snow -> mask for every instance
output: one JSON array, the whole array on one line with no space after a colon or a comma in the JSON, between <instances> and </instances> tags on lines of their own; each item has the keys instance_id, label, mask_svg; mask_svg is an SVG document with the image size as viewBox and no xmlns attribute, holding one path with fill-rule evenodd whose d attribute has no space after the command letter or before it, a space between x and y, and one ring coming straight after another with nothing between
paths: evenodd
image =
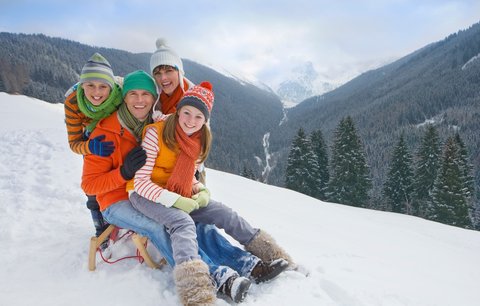
<instances>
[{"instance_id":1,"label":"snow","mask_svg":"<svg viewBox=\"0 0 480 306\"><path fill-rule=\"evenodd\" d=\"M214 198L230 205L253 224L271 233L277 240L296 260L310 271L309 278L295 272L285 272L269 283L252 286L244 305L253 305L396 306L449 306L454 305L471 306L478 305L480 233L444 225L405 215L374 211L319 201L295 192L214 170L207 169L207 181ZM89 240L94 231L88 210L84 207L85 197L80 188L82 157L72 153L68 147L63 119L63 106L50 104L23 96L11 96L0 92L1 119L0 124L0 238L2 249L0 253L0 305L71 305L75 306L94 305L180 305L177 298L170 268L155 271L133 260L126 260L110 266L98 259L96 271L89 273L87 264ZM134 252L134 248L126 243L118 248ZM216 305L230 305L226 301L219 299Z\"/></svg>"},{"instance_id":2,"label":"snow","mask_svg":"<svg viewBox=\"0 0 480 306\"><path fill-rule=\"evenodd\" d=\"M468 68L476 61L480 59L480 53L470 59L462 66L461 70L464 70Z\"/></svg>"}]
</instances>

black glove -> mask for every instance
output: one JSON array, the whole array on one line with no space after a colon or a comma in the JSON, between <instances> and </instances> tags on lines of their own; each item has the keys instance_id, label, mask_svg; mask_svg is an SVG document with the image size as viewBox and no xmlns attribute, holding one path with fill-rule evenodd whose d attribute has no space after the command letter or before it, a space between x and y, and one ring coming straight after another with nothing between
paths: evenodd
<instances>
[{"instance_id":1,"label":"black glove","mask_svg":"<svg viewBox=\"0 0 480 306\"><path fill-rule=\"evenodd\" d=\"M130 151L126 156L123 164L120 169L121 175L125 180L129 180L133 178L137 170L138 170L145 164L147 156L146 153L141 146L137 146Z\"/></svg>"}]
</instances>

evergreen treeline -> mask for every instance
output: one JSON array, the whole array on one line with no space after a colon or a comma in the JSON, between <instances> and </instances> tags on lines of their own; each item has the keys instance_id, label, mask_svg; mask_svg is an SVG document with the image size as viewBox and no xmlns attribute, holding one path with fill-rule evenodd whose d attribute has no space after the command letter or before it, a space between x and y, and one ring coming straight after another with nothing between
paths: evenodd
<instances>
[{"instance_id":1,"label":"evergreen treeline","mask_svg":"<svg viewBox=\"0 0 480 306\"><path fill-rule=\"evenodd\" d=\"M370 201L372 206L378 207L386 204L381 200L384 196L384 184L388 175L391 153L399 140L400 135L404 134L405 145L411 148L419 148L422 143L426 124L431 123L435 125L438 138L444 140L456 131L461 133L473 167L473 184L478 193L480 186L480 106L480 28L480 22L469 28L449 36L441 41L430 44L388 65L366 72L340 87L321 96L313 97L292 108L287 110L287 120L278 128L272 131L270 138L271 153L278 157L277 166L271 175L271 184L284 185L286 173L289 148L300 127L307 132L321 129L327 143L331 147L336 128L341 119L349 116L354 120L363 144L372 183ZM432 167L432 173L418 171L416 154L412 154L413 160L412 170L415 176L424 175L425 183L424 188L429 188L435 183L428 176L439 170L439 165L425 164L424 167ZM417 186L421 203L411 202L411 210L425 210L423 206L430 197ZM441 148L435 155L442 156Z\"/></svg>"},{"instance_id":2,"label":"evergreen treeline","mask_svg":"<svg viewBox=\"0 0 480 306\"><path fill-rule=\"evenodd\" d=\"M412 215L447 224L471 229L478 225L474 203L475 192L473 183L472 168L466 146L458 133L447 138L442 152L437 129L432 125L426 125L424 136L414 160L405 140L405 135L401 134L392 152L381 197L372 198L371 175L363 147L351 117L342 118L335 131L329 160L326 145L320 130L315 130L308 137L303 128L299 129L290 147L286 169L285 187L319 199L354 206L371 208Z\"/></svg>"}]
</instances>

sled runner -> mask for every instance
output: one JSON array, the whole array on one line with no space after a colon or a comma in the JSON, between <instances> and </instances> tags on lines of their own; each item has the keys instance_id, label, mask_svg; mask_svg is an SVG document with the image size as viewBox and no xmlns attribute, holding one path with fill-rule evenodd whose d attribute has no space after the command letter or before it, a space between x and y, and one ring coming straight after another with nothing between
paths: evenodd
<instances>
[{"instance_id":1,"label":"sled runner","mask_svg":"<svg viewBox=\"0 0 480 306\"><path fill-rule=\"evenodd\" d=\"M144 237L136 233L132 234L132 239L139 253L139 257L142 258L149 267L154 269L161 268L166 262L163 257L159 262L155 262L152 258L148 253L146 247L147 237ZM113 225L109 225L107 229L98 237L95 236L90 238L89 261L88 267L90 271L94 271L96 268L96 257L97 251L102 243L109 238L110 235L117 227Z\"/></svg>"}]
</instances>

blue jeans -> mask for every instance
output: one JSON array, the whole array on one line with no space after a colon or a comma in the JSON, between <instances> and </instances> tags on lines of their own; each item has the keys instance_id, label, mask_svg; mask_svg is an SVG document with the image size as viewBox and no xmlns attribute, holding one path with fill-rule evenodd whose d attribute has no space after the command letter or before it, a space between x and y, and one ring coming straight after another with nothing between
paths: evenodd
<instances>
[{"instance_id":1,"label":"blue jeans","mask_svg":"<svg viewBox=\"0 0 480 306\"><path fill-rule=\"evenodd\" d=\"M213 225L205 225L201 224L196 226L199 239L199 254L201 258L209 267L210 274L215 278L218 287L222 284L226 277L236 273L229 268L234 270L243 276L248 276L250 272L259 260L257 257L239 248L232 245L219 233ZM113 204L101 213L108 222L122 228L128 229L148 238L152 243L161 253L171 267L175 267L170 237L164 226L147 217L134 208L128 200L124 200Z\"/></svg>"},{"instance_id":2,"label":"blue jeans","mask_svg":"<svg viewBox=\"0 0 480 306\"><path fill-rule=\"evenodd\" d=\"M251 271L260 260L258 257L238 247L234 246L222 235L218 231L216 226L208 224L196 224L197 240L199 245L199 249L204 251L208 256L216 265L227 266L238 272L240 276L248 277Z\"/></svg>"},{"instance_id":3,"label":"blue jeans","mask_svg":"<svg viewBox=\"0 0 480 306\"><path fill-rule=\"evenodd\" d=\"M89 210L90 210L92 218L96 232L95 234L98 238L103 232L109 225L104 219L100 211L100 209L95 195L87 195L87 200L86 205Z\"/></svg>"}]
</instances>

